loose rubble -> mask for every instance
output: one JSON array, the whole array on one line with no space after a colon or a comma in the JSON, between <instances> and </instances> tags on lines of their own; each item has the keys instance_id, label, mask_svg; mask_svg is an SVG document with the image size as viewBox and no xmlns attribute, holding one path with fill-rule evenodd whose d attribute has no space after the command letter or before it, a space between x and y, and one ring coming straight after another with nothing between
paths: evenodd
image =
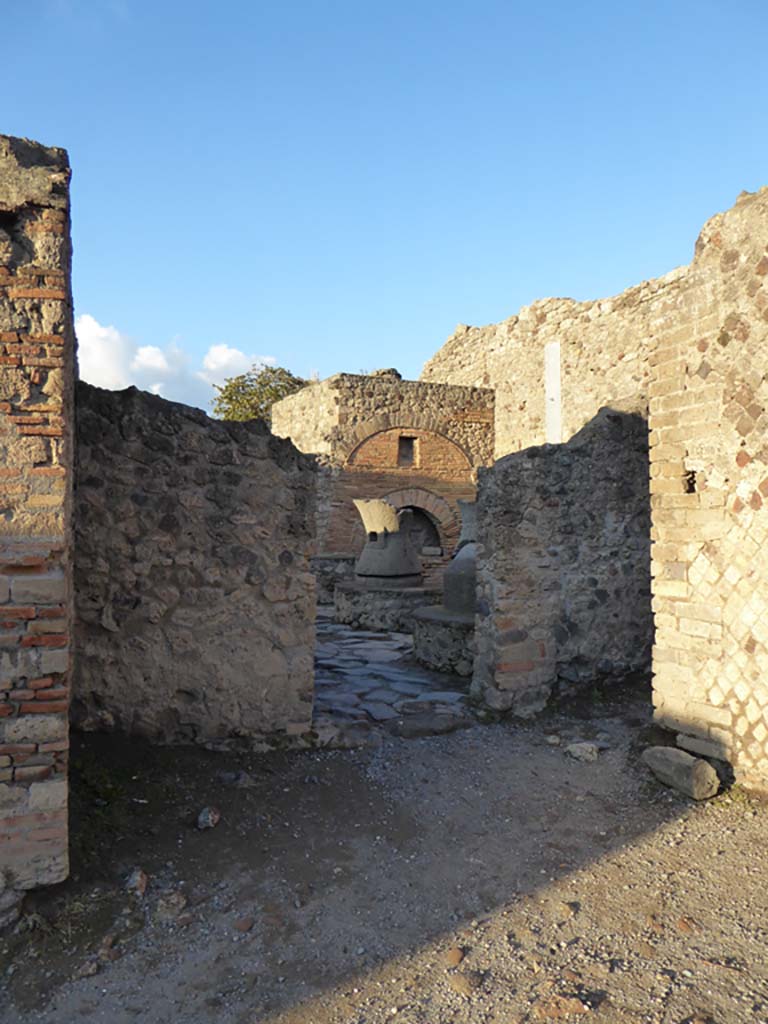
<instances>
[{"instance_id":1,"label":"loose rubble","mask_svg":"<svg viewBox=\"0 0 768 1024\"><path fill-rule=\"evenodd\" d=\"M148 878L146 874L142 869L137 867L131 872L126 881L125 888L130 892L132 892L141 897L145 894L148 883Z\"/></svg>"},{"instance_id":2,"label":"loose rubble","mask_svg":"<svg viewBox=\"0 0 768 1024\"><path fill-rule=\"evenodd\" d=\"M568 745L565 750L568 755L576 760L588 763L597 761L599 754L599 749L597 744L588 742L575 742Z\"/></svg>"},{"instance_id":3,"label":"loose rubble","mask_svg":"<svg viewBox=\"0 0 768 1024\"><path fill-rule=\"evenodd\" d=\"M215 807L204 807L199 813L197 817L196 826L198 830L212 829L217 825L220 819L220 811Z\"/></svg>"}]
</instances>

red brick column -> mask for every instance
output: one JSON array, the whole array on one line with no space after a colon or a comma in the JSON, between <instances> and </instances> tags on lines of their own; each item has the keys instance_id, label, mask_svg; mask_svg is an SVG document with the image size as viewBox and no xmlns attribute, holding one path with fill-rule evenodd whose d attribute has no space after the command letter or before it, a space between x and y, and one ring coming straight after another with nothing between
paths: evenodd
<instances>
[{"instance_id":1,"label":"red brick column","mask_svg":"<svg viewBox=\"0 0 768 1024\"><path fill-rule=\"evenodd\" d=\"M71 255L68 200L69 167L66 152L0 135L0 927L15 917L23 890L64 880L68 871L67 838L67 768L71 614L70 523L73 438L74 335L70 281Z\"/></svg>"}]
</instances>

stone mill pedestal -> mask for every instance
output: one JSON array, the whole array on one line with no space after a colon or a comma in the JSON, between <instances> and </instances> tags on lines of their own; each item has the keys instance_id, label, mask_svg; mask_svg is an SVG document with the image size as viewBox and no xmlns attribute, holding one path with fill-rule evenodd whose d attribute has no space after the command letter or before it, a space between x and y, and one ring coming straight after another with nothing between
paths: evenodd
<instances>
[{"instance_id":1,"label":"stone mill pedestal","mask_svg":"<svg viewBox=\"0 0 768 1024\"><path fill-rule=\"evenodd\" d=\"M375 499L356 499L354 503L366 529L367 541L356 563L354 581L336 584L334 595L335 617L337 622L368 630L410 632L414 609L440 594L438 590L423 587L420 557L411 544L407 527L411 512L399 511L387 501Z\"/></svg>"},{"instance_id":2,"label":"stone mill pedestal","mask_svg":"<svg viewBox=\"0 0 768 1024\"><path fill-rule=\"evenodd\" d=\"M427 667L464 676L472 676L474 657L474 634L477 543L475 529L475 514L476 506L474 502L459 501L462 518L462 529L455 554L444 575L443 604L418 608L413 616L414 653L418 660Z\"/></svg>"}]
</instances>

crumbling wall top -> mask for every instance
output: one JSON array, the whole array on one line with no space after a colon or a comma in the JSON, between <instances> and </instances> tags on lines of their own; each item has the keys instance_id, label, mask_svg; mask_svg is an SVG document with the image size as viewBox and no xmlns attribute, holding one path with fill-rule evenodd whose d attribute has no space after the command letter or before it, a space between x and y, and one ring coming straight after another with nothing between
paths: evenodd
<instances>
[{"instance_id":1,"label":"crumbling wall top","mask_svg":"<svg viewBox=\"0 0 768 1024\"><path fill-rule=\"evenodd\" d=\"M68 209L68 184L70 176L69 160L66 150L56 147L47 147L29 140L0 135L0 211L13 211L28 205L61 209Z\"/></svg>"}]
</instances>

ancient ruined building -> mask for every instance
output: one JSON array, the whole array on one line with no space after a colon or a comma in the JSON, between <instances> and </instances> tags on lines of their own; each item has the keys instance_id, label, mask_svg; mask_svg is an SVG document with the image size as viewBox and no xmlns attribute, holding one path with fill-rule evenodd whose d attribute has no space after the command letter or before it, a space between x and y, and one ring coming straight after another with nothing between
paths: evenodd
<instances>
[{"instance_id":1,"label":"ancient ruined building","mask_svg":"<svg viewBox=\"0 0 768 1024\"><path fill-rule=\"evenodd\" d=\"M311 385L277 403L272 409L272 428L279 436L288 437L303 451L320 456L317 550L314 565L319 577L319 600L331 601L334 581L349 576L366 539L354 502L355 498L384 498L398 509L409 509L416 546L421 555L426 585L440 585L443 570L454 550L460 531L459 500L475 500L477 468L493 462L494 438L494 392L481 387L404 381L394 369L366 375L340 374Z\"/></svg>"},{"instance_id":2,"label":"ancient ruined building","mask_svg":"<svg viewBox=\"0 0 768 1024\"><path fill-rule=\"evenodd\" d=\"M308 731L312 716L315 588L308 561L314 545L316 472L312 461L258 423L215 423L199 411L130 389L116 394L76 383L71 290L67 153L0 136L0 514L0 926L16 914L21 893L34 886L61 881L68 872L67 795L68 707L81 728L113 728L165 742L229 743L284 739Z\"/></svg>"},{"instance_id":3,"label":"ancient ruined building","mask_svg":"<svg viewBox=\"0 0 768 1024\"><path fill-rule=\"evenodd\" d=\"M496 467L480 479L479 536L481 550L474 690L492 705L526 713L542 706L553 686L642 666L652 644L655 720L674 731L680 747L729 760L741 779L764 785L768 778L768 287L768 188L742 195L734 207L705 224L690 265L607 300L580 303L561 299L537 302L504 323L485 328L461 328L426 366L422 379L496 389ZM647 451L641 421L649 416L650 477L643 468ZM647 607L650 568L653 620ZM650 514L650 566L646 552Z\"/></svg>"},{"instance_id":4,"label":"ancient ruined building","mask_svg":"<svg viewBox=\"0 0 768 1024\"><path fill-rule=\"evenodd\" d=\"M0 923L13 914L23 890L66 877L68 707L81 728L117 729L163 742L234 744L305 738L312 725L315 571L327 592L360 551L365 537L352 499L386 497L396 509L409 509L426 576L437 584L459 536L458 500L477 500L473 692L486 707L522 716L534 714L556 693L653 669L655 715L682 748L729 760L744 781L765 784L768 774L768 190L747 196L705 225L691 265L607 301L540 301L499 326L459 330L425 367L422 382L402 381L396 373L335 377L313 385L274 407L275 437L261 425L214 422L198 411L129 389L118 394L75 383L66 153L0 136L0 504Z\"/></svg>"}]
</instances>

